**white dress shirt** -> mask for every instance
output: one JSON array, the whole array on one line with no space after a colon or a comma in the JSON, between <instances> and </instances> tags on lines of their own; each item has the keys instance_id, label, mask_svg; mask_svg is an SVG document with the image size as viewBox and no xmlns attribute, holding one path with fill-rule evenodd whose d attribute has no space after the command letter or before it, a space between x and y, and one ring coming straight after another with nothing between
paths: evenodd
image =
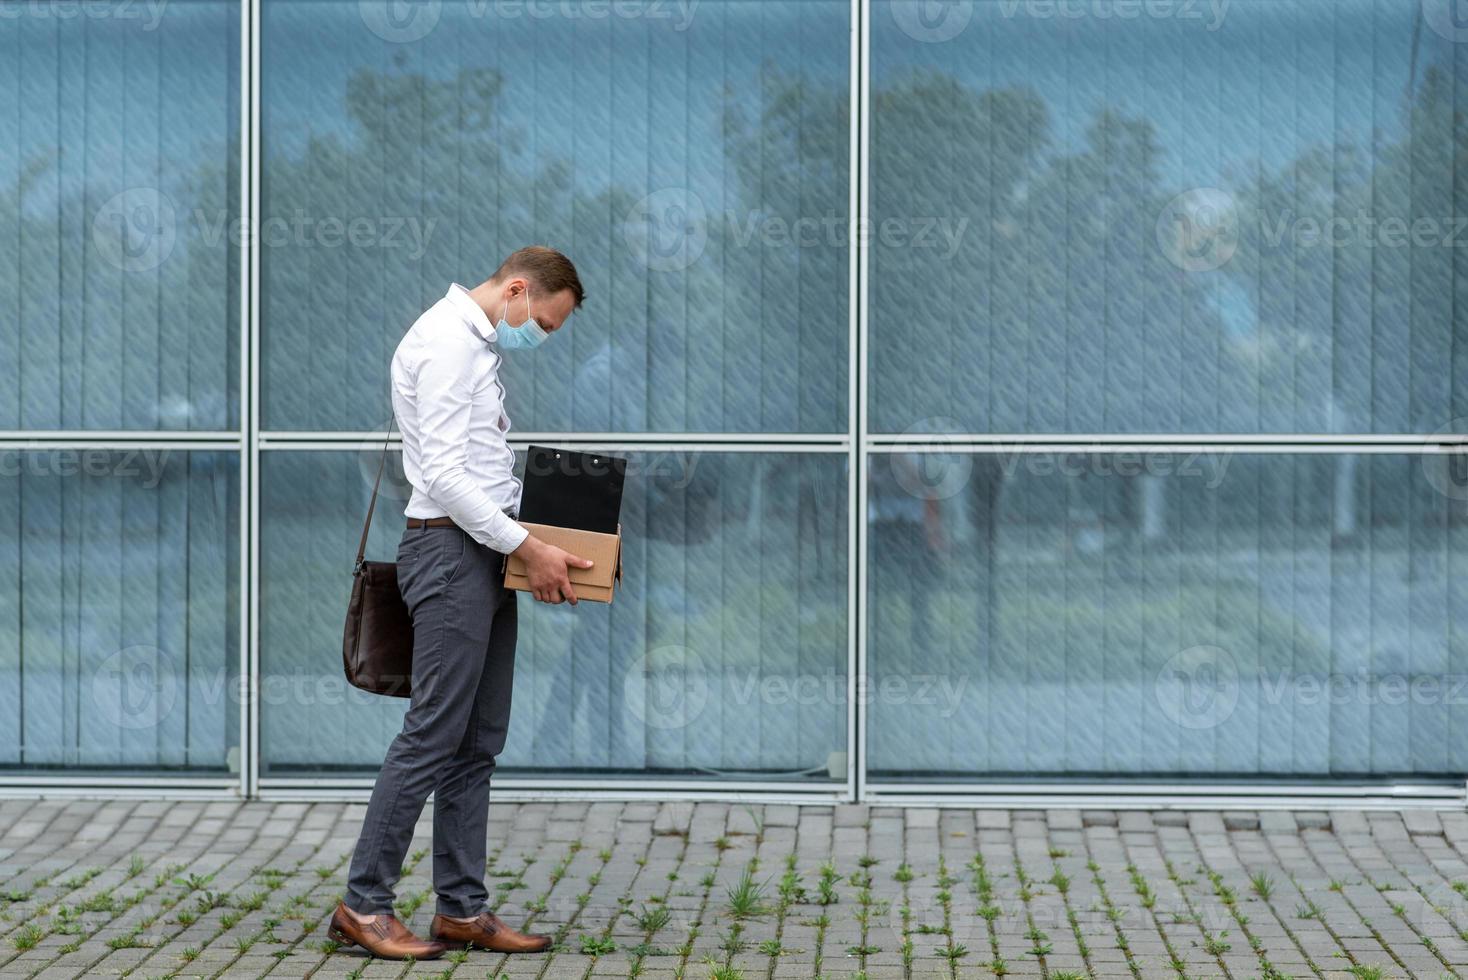
<instances>
[{"instance_id":1,"label":"white dress shirt","mask_svg":"<svg viewBox=\"0 0 1468 980\"><path fill-rule=\"evenodd\" d=\"M391 365L392 402L402 437L404 473L414 489L404 514L410 518L449 517L475 540L498 552L509 553L517 549L529 533L510 516L518 512L522 484L513 475L514 455L506 439L510 424L504 410L504 389L497 376L502 359L493 347L497 331L467 291L455 282L445 296L418 318L396 349Z\"/></svg>"}]
</instances>

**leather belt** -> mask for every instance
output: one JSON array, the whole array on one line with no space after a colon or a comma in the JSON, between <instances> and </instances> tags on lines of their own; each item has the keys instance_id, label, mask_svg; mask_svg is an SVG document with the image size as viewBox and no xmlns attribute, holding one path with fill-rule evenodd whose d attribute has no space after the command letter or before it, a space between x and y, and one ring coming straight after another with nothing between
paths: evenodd
<instances>
[{"instance_id":1,"label":"leather belt","mask_svg":"<svg viewBox=\"0 0 1468 980\"><path fill-rule=\"evenodd\" d=\"M420 529L426 527L432 528L445 527L455 527L457 526L451 518L447 517L440 517L425 519L411 517L407 519L406 525L408 529Z\"/></svg>"}]
</instances>

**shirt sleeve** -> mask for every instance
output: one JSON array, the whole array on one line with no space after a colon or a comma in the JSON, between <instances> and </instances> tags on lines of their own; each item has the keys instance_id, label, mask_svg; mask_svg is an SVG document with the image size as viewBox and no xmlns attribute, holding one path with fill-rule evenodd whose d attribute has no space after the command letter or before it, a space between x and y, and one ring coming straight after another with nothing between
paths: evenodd
<instances>
[{"instance_id":1,"label":"shirt sleeve","mask_svg":"<svg viewBox=\"0 0 1468 980\"><path fill-rule=\"evenodd\" d=\"M420 434L420 470L426 492L471 538L503 554L515 551L528 535L528 531L505 514L488 494L471 479L466 468L474 375L472 359L453 350L430 350L418 367L415 381Z\"/></svg>"}]
</instances>

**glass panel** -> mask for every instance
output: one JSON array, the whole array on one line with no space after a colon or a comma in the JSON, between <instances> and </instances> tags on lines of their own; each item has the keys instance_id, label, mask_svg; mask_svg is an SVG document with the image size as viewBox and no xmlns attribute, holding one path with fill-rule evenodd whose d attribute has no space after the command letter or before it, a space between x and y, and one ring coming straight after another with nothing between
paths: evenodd
<instances>
[{"instance_id":1,"label":"glass panel","mask_svg":"<svg viewBox=\"0 0 1468 980\"><path fill-rule=\"evenodd\" d=\"M843 432L847 427L848 7L846 0L712 0L691 4L553 4L266 1L263 10L263 415L266 429L362 430L385 418L388 363L404 331L454 281L475 285L515 248L538 242L562 249L578 264L588 298L565 330L532 356L510 356L505 384L525 394L512 419L522 431Z\"/></svg>"},{"instance_id":2,"label":"glass panel","mask_svg":"<svg viewBox=\"0 0 1468 980\"><path fill-rule=\"evenodd\" d=\"M238 760L238 454L173 450L99 450L0 451L0 770L103 769L153 773L237 769Z\"/></svg>"},{"instance_id":3,"label":"glass panel","mask_svg":"<svg viewBox=\"0 0 1468 980\"><path fill-rule=\"evenodd\" d=\"M552 607L518 596L521 612L512 726L500 769L714 775L747 773L765 778L827 779L829 766L844 780L847 642L846 457L840 454L631 452L623 511L625 580L612 603ZM375 771L400 724L406 702L359 693L341 675L339 648L352 560L375 471L375 446L356 452L268 451L262 461L262 733L264 762L270 774L346 770L360 774ZM392 558L400 535L407 493L399 480L379 504L369 556Z\"/></svg>"},{"instance_id":4,"label":"glass panel","mask_svg":"<svg viewBox=\"0 0 1468 980\"><path fill-rule=\"evenodd\" d=\"M874 0L871 13L871 418L873 431L1315 433L1434 432L1468 412L1468 320L1454 313L1457 295L1468 295L1464 186L1454 176L1463 145L1467 54L1450 3L1361 0L1235 0L1226 4Z\"/></svg>"},{"instance_id":5,"label":"glass panel","mask_svg":"<svg viewBox=\"0 0 1468 980\"><path fill-rule=\"evenodd\" d=\"M1103 775L1215 778L1462 774L1468 764L1468 575L1468 475L1447 467L1449 457L1400 454L1234 454L1220 451L1199 454L885 454L871 458L869 663L872 686L869 757L873 774L893 778L932 774L999 777Z\"/></svg>"},{"instance_id":6,"label":"glass panel","mask_svg":"<svg viewBox=\"0 0 1468 980\"><path fill-rule=\"evenodd\" d=\"M7 383L0 387L0 429L227 429L237 427L239 12L236 2L186 0L182 2L121 4L15 3L0 11L0 59L9 96L0 112L0 359Z\"/></svg>"}]
</instances>

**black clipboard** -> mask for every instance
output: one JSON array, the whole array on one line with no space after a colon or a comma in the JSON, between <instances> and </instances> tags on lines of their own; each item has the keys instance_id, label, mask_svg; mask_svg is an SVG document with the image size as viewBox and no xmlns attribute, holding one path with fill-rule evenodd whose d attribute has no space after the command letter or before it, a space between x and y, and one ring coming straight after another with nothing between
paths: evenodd
<instances>
[{"instance_id":1,"label":"black clipboard","mask_svg":"<svg viewBox=\"0 0 1468 980\"><path fill-rule=\"evenodd\" d=\"M621 504L627 459L594 452L580 452L552 447L530 446L527 452L524 478L518 520L525 522L614 534L618 532Z\"/></svg>"}]
</instances>

